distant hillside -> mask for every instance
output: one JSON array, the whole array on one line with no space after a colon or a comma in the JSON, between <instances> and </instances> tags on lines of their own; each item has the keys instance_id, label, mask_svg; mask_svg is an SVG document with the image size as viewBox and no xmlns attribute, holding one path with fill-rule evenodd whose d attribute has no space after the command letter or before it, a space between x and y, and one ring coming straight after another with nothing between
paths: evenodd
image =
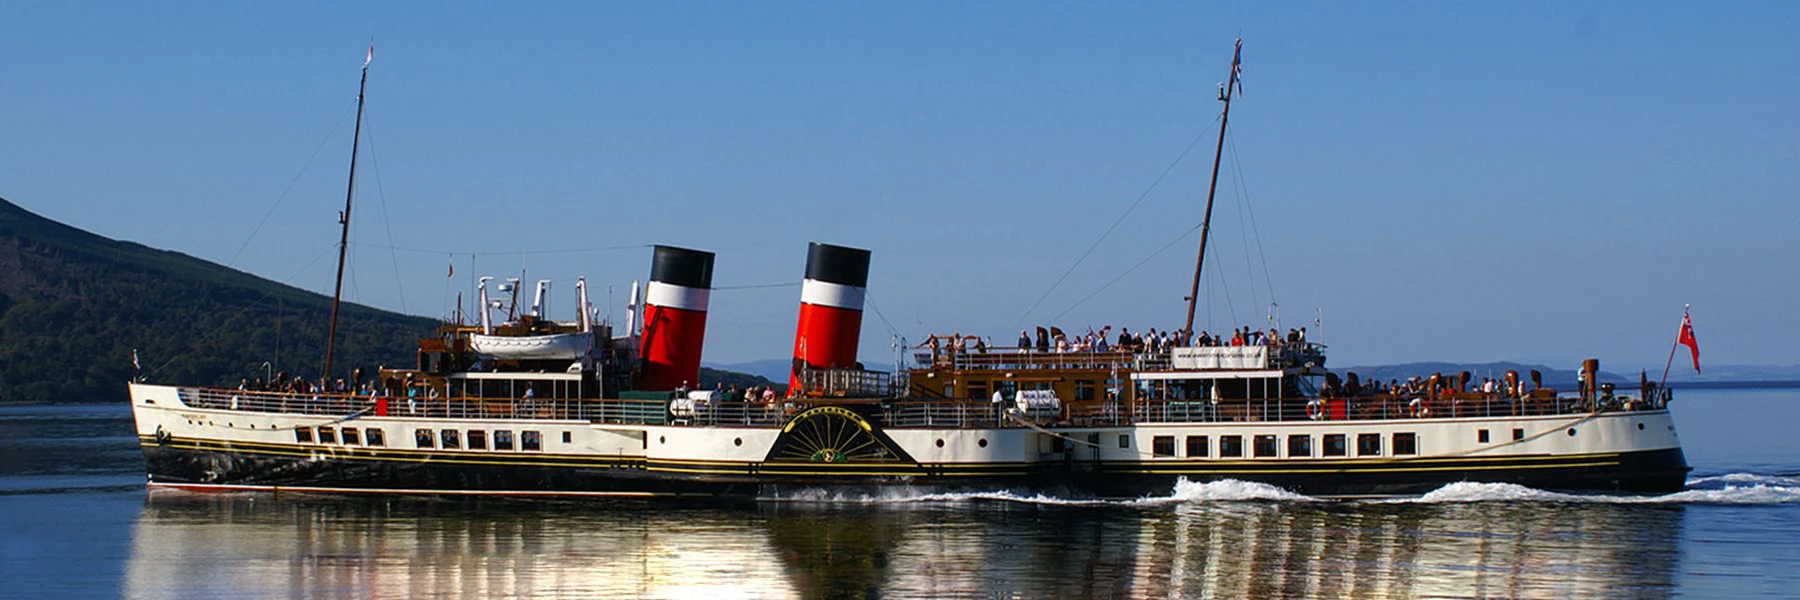
<instances>
[{"instance_id":1,"label":"distant hillside","mask_svg":"<svg viewBox=\"0 0 1800 600\"><path fill-rule=\"evenodd\" d=\"M788 358L779 358L725 364L709 365L714 368L755 375L783 386L788 382L792 359ZM863 362L864 369L879 371L892 371L892 365L887 363ZM704 371L701 378L706 379Z\"/></svg>"},{"instance_id":2,"label":"distant hillside","mask_svg":"<svg viewBox=\"0 0 1800 600\"><path fill-rule=\"evenodd\" d=\"M151 382L191 385L234 385L242 378L260 376L262 362L280 360L273 369L314 377L321 366L331 298L182 254L103 237L39 216L0 198L0 403L126 402L134 347ZM417 338L432 335L437 321L346 303L341 311L336 369L414 364ZM744 387L772 384L765 378L724 370L702 369L700 382L709 387L715 380Z\"/></svg>"},{"instance_id":3,"label":"distant hillside","mask_svg":"<svg viewBox=\"0 0 1800 600\"><path fill-rule=\"evenodd\" d=\"M699 377L699 383L696 389L711 389L715 383L723 383L726 387L735 386L740 389L745 389L752 386L765 387L774 387L785 392L786 382L785 377L779 382L775 382L766 377L754 374L702 367Z\"/></svg>"},{"instance_id":4,"label":"distant hillside","mask_svg":"<svg viewBox=\"0 0 1800 600\"><path fill-rule=\"evenodd\" d=\"M186 384L228 384L261 371L260 363L281 356L280 369L311 375L320 369L330 298L182 254L109 239L41 217L0 198L0 403L126 401L125 383L131 376L131 351L135 347L153 381ZM413 363L416 338L432 333L435 321L346 303L341 314L338 366L345 367Z\"/></svg>"}]
</instances>

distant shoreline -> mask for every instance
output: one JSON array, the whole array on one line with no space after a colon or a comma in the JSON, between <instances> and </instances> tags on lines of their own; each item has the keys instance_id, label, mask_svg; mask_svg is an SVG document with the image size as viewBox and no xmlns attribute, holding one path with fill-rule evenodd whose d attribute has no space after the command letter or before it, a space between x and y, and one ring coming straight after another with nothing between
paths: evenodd
<instances>
[{"instance_id":1,"label":"distant shoreline","mask_svg":"<svg viewBox=\"0 0 1800 600\"><path fill-rule=\"evenodd\" d=\"M1800 389L1800 380L1777 380L1773 381L1672 381L1667 384L1672 389Z\"/></svg>"}]
</instances>

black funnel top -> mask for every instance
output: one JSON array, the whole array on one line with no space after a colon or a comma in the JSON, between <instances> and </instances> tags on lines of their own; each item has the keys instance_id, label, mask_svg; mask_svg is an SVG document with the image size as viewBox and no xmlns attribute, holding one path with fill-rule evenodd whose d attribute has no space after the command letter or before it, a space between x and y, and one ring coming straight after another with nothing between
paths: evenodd
<instances>
[{"instance_id":1,"label":"black funnel top","mask_svg":"<svg viewBox=\"0 0 1800 600\"><path fill-rule=\"evenodd\" d=\"M654 247L652 270L650 280L675 285L694 288L710 289L712 278L715 254L710 252L658 245Z\"/></svg>"},{"instance_id":2,"label":"black funnel top","mask_svg":"<svg viewBox=\"0 0 1800 600\"><path fill-rule=\"evenodd\" d=\"M869 250L853 248L813 242L809 246L805 278L815 280L861 288L867 286L871 254Z\"/></svg>"}]
</instances>

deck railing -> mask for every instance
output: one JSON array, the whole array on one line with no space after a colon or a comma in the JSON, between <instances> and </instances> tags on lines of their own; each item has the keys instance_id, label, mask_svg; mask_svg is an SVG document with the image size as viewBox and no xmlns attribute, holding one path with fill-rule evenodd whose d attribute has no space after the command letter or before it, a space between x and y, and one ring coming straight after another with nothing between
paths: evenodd
<instances>
[{"instance_id":1,"label":"deck railing","mask_svg":"<svg viewBox=\"0 0 1800 600\"><path fill-rule=\"evenodd\" d=\"M178 397L189 407L260 413L323 415L345 418L388 416L452 419L530 419L583 421L602 424L780 427L796 414L816 405L858 404L867 407L863 412L887 427L915 428L920 427L984 428L1024 426L1017 415L1004 412L1010 403L997 405L988 401L922 399L882 400L788 398L767 404L729 401L671 405L667 400L456 398L391 397L338 394L303 394L180 387ZM1272 422L1318 420L1375 420L1566 415L1658 409L1666 406L1667 395L1658 393L1648 402L1621 396L1592 402L1573 397L1511 399L1499 397L1436 399L1381 396L1320 401L1305 399L1192 400L1165 399L1068 405L1057 415L1033 419L1037 426L1059 425L1085 427L1128 425L1134 423L1233 422Z\"/></svg>"},{"instance_id":2,"label":"deck railing","mask_svg":"<svg viewBox=\"0 0 1800 600\"><path fill-rule=\"evenodd\" d=\"M1256 364L1232 364L1233 368L1279 368L1323 365L1324 359L1324 345L1309 343L1278 346L1213 346L1154 351L1140 349L1120 349L1072 351L1038 350L1033 348L995 347L978 350L967 348L956 350L944 348L916 350L911 357L919 369L980 370L1094 369L1126 368L1143 371L1166 370L1172 368L1216 368L1220 367L1186 367L1176 364L1176 354L1235 354L1254 349L1266 349Z\"/></svg>"}]
</instances>

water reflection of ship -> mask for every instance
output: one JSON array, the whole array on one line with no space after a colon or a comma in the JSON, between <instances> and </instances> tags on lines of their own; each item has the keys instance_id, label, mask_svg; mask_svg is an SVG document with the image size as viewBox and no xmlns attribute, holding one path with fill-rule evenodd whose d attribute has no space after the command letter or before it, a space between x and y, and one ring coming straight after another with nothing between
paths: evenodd
<instances>
[{"instance_id":1,"label":"water reflection of ship","mask_svg":"<svg viewBox=\"0 0 1800 600\"><path fill-rule=\"evenodd\" d=\"M1433 504L1194 503L1155 507L1088 506L1049 507L986 503L897 506L764 504L750 512L739 506L645 510L641 504L434 502L321 498L267 503L251 496L153 495L138 518L125 584L126 596L153 596L166 589L188 594L419 596L586 595L649 597L741 595L748 588L758 596L920 596L977 595L1157 597L1432 596L1585 597L1624 590L1635 596L1665 596L1673 590L1684 511L1681 507L1483 503Z\"/></svg>"},{"instance_id":2,"label":"water reflection of ship","mask_svg":"<svg viewBox=\"0 0 1800 600\"><path fill-rule=\"evenodd\" d=\"M1678 506L1587 505L1576 507L1529 503L1458 503L1454 504L1354 505L1192 504L1144 519L1140 535L1140 558L1130 596L1145 597L1535 597L1583 598L1628 592L1636 598L1671 595L1680 557L1678 548L1684 509Z\"/></svg>"}]
</instances>

